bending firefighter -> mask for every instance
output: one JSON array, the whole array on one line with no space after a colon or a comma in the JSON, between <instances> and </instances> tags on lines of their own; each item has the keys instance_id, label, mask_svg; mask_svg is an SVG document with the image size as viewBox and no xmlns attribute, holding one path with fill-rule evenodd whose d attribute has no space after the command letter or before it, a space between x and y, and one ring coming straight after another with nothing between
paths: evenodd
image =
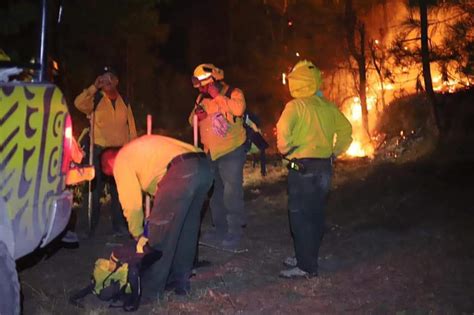
<instances>
[{"instance_id":1,"label":"bending firefighter","mask_svg":"<svg viewBox=\"0 0 474 315\"><path fill-rule=\"evenodd\" d=\"M289 88L291 95L294 99L287 103L277 124L277 146L279 151L285 159L289 160L288 187L288 205L289 217L295 253L295 257L289 257L284 262L290 269L281 271L280 276L285 278L300 277L310 277L318 275L318 254L324 231L326 199L329 191L332 173L332 162L335 157L347 150L352 141L352 128L350 123L334 104L317 94L322 82L320 70L308 61L300 61L294 67L288 76Z\"/></svg>"},{"instance_id":2,"label":"bending firefighter","mask_svg":"<svg viewBox=\"0 0 474 315\"><path fill-rule=\"evenodd\" d=\"M165 289L174 289L176 294L185 295L190 291L190 277L196 251L200 224L200 212L212 182L210 164L204 152L189 144L167 137L156 135L145 135L131 142L118 151L112 149L105 151L102 157L102 166L105 174L113 174L117 185L120 200L130 233L142 246L148 240L149 246L162 253L161 259L148 268L143 277L143 296L154 299L162 296ZM142 190L154 196L154 203L145 230L142 203Z\"/></svg>"},{"instance_id":3,"label":"bending firefighter","mask_svg":"<svg viewBox=\"0 0 474 315\"><path fill-rule=\"evenodd\" d=\"M112 179L104 177L100 168L100 156L104 149L110 147L120 147L137 137L134 117L130 105L122 97L117 90L118 82L118 78L116 72L109 66L100 69L99 75L93 84L76 97L75 102L75 106L82 112L92 117L91 124L93 139L93 163L95 167L95 178L92 184L92 207L90 217L90 235L94 234L98 225L100 214L100 199L103 192L106 180L110 180L111 208L111 214L113 231L117 234L126 234L126 223L123 217L118 198L116 186Z\"/></svg>"},{"instance_id":4,"label":"bending firefighter","mask_svg":"<svg viewBox=\"0 0 474 315\"><path fill-rule=\"evenodd\" d=\"M197 98L194 108L189 117L189 122L195 127L199 127L199 135L205 151L210 157L214 179L214 188L210 203L214 229L204 234L200 241L205 244L228 250L239 250L243 231L242 226L246 224L243 195L243 169L246 157L246 150L245 146L246 136L242 118L246 106L243 93L240 89L231 87L223 81L224 75L223 71L211 64L203 64L196 67L192 81L194 87L198 89L200 93Z\"/></svg>"}]
</instances>

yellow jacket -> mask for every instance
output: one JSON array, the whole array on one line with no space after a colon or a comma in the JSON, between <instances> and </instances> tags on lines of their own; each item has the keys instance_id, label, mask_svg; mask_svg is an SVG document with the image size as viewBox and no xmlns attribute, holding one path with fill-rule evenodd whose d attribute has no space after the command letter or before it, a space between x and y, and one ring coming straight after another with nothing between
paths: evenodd
<instances>
[{"instance_id":1,"label":"yellow jacket","mask_svg":"<svg viewBox=\"0 0 474 315\"><path fill-rule=\"evenodd\" d=\"M321 97L314 95L309 97L294 99L286 104L285 108L277 124L277 147L281 154L288 154L286 158L325 158L329 157L333 154L336 156L346 151L352 142L352 128L351 124L335 105Z\"/></svg>"},{"instance_id":2,"label":"yellow jacket","mask_svg":"<svg viewBox=\"0 0 474 315\"><path fill-rule=\"evenodd\" d=\"M199 103L207 113L207 117L199 122L199 129L200 139L206 153L210 153L211 159L215 160L234 150L245 142L246 137L245 130L243 126L243 116L246 106L245 99L243 93L240 89L235 88L232 92L229 98L224 95L228 88L226 84L220 94L215 99L207 98L202 99ZM223 114L230 126L226 136L222 137L213 132L212 125L211 115L219 111ZM189 117L189 123L193 125L194 108Z\"/></svg>"},{"instance_id":3,"label":"yellow jacket","mask_svg":"<svg viewBox=\"0 0 474 315\"><path fill-rule=\"evenodd\" d=\"M110 99L103 94L96 108L94 116L94 143L103 147L118 147L127 143L131 140L137 137L135 122L131 108L123 100L120 95L117 99L114 107ZM94 85L92 85L76 97L74 102L75 106L82 112L88 115L92 112L94 104L94 96L97 91Z\"/></svg>"},{"instance_id":4,"label":"yellow jacket","mask_svg":"<svg viewBox=\"0 0 474 315\"><path fill-rule=\"evenodd\" d=\"M190 152L202 152L202 150L191 145L172 138L158 135L145 135L134 140L124 146L119 152L116 158L113 171L119 195L119 199L128 223L129 230L133 237L137 237L143 233L143 222L144 218L142 206L142 190L152 195L158 190L158 184L166 173L169 162L175 157L182 154Z\"/></svg>"}]
</instances>

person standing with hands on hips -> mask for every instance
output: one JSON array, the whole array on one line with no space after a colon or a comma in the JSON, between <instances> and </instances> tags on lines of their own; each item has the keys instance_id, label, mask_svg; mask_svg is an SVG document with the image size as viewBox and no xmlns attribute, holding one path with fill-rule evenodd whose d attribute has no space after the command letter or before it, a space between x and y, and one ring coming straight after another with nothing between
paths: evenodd
<instances>
[{"instance_id":1,"label":"person standing with hands on hips","mask_svg":"<svg viewBox=\"0 0 474 315\"><path fill-rule=\"evenodd\" d=\"M322 84L321 72L313 63L303 60L296 64L288 76L288 82L291 95L294 99L287 103L277 124L277 146L284 159L289 160L288 187L288 206L290 225L294 247L295 257L288 257L283 263L291 269L281 271L280 276L285 278L312 277L318 275L318 254L324 231L326 199L329 191L332 174L332 163L334 158L347 150L352 142L352 126L348 120L335 105L317 94Z\"/></svg>"},{"instance_id":2,"label":"person standing with hands on hips","mask_svg":"<svg viewBox=\"0 0 474 315\"><path fill-rule=\"evenodd\" d=\"M90 227L90 235L94 234L98 225L100 214L100 198L103 192L106 180L110 181L111 207L111 212L112 225L114 234L121 235L128 235L126 223L121 210L115 183L112 178L105 177L101 170L100 163L100 156L105 148L114 147L120 147L137 137L136 126L130 104L122 97L118 91L118 85L119 81L117 73L111 66L100 67L99 74L94 83L77 96L74 103L79 110L87 115L94 113L92 125L94 138L93 161L95 168L95 177L92 183L92 209Z\"/></svg>"},{"instance_id":3,"label":"person standing with hands on hips","mask_svg":"<svg viewBox=\"0 0 474 315\"><path fill-rule=\"evenodd\" d=\"M205 151L210 158L214 177L214 189L210 201L210 206L214 228L203 235L200 240L202 243L228 250L238 250L243 236L243 226L246 222L244 209L243 188L243 169L246 157L245 146L246 136L243 124L243 116L246 106L244 95L240 89L231 87L223 81L225 72L212 64L201 64L195 68L192 79L193 87L198 89L200 93L197 98L194 108L189 117L189 121L192 126L196 114L200 138Z\"/></svg>"}]
</instances>

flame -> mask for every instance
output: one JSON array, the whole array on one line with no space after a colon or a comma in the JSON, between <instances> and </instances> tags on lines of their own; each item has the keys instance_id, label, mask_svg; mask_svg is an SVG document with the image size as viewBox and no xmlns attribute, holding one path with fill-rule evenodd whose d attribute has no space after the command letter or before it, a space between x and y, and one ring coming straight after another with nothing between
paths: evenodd
<instances>
[{"instance_id":1,"label":"flame","mask_svg":"<svg viewBox=\"0 0 474 315\"><path fill-rule=\"evenodd\" d=\"M346 152L346 154L355 157L363 157L367 155L360 142L356 140L354 140L351 144L349 148Z\"/></svg>"},{"instance_id":2,"label":"flame","mask_svg":"<svg viewBox=\"0 0 474 315\"><path fill-rule=\"evenodd\" d=\"M347 151L345 156L349 158L352 157L368 157L372 158L374 153L374 148L372 143L362 125L362 113L361 102L359 97L353 97L348 105L345 110L343 110L350 121L353 127L353 141ZM377 115L377 111L375 109L376 107L377 97L368 95L367 98L367 109L369 113L369 117L372 115Z\"/></svg>"}]
</instances>

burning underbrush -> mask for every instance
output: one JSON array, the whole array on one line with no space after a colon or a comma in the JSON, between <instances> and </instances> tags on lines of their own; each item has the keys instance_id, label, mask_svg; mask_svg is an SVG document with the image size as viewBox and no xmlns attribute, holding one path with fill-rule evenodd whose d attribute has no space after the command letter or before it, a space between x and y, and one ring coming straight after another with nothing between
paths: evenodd
<instances>
[{"instance_id":1,"label":"burning underbrush","mask_svg":"<svg viewBox=\"0 0 474 315\"><path fill-rule=\"evenodd\" d=\"M415 94L396 99L389 104L384 110L371 119L373 127L369 135L362 127L360 111L360 103L354 100L351 105L345 107L345 113L353 125L353 132L354 142L342 158L343 160L365 159L379 161L391 161L404 162L416 160L433 152L439 144L449 143L450 146L465 147L467 143L472 143L474 139L474 130L472 122L474 118L474 110L472 106L474 99L474 89L469 89L447 94L439 94L442 134L441 136L431 114L432 106L425 94ZM369 102L369 115L372 109Z\"/></svg>"}]
</instances>

